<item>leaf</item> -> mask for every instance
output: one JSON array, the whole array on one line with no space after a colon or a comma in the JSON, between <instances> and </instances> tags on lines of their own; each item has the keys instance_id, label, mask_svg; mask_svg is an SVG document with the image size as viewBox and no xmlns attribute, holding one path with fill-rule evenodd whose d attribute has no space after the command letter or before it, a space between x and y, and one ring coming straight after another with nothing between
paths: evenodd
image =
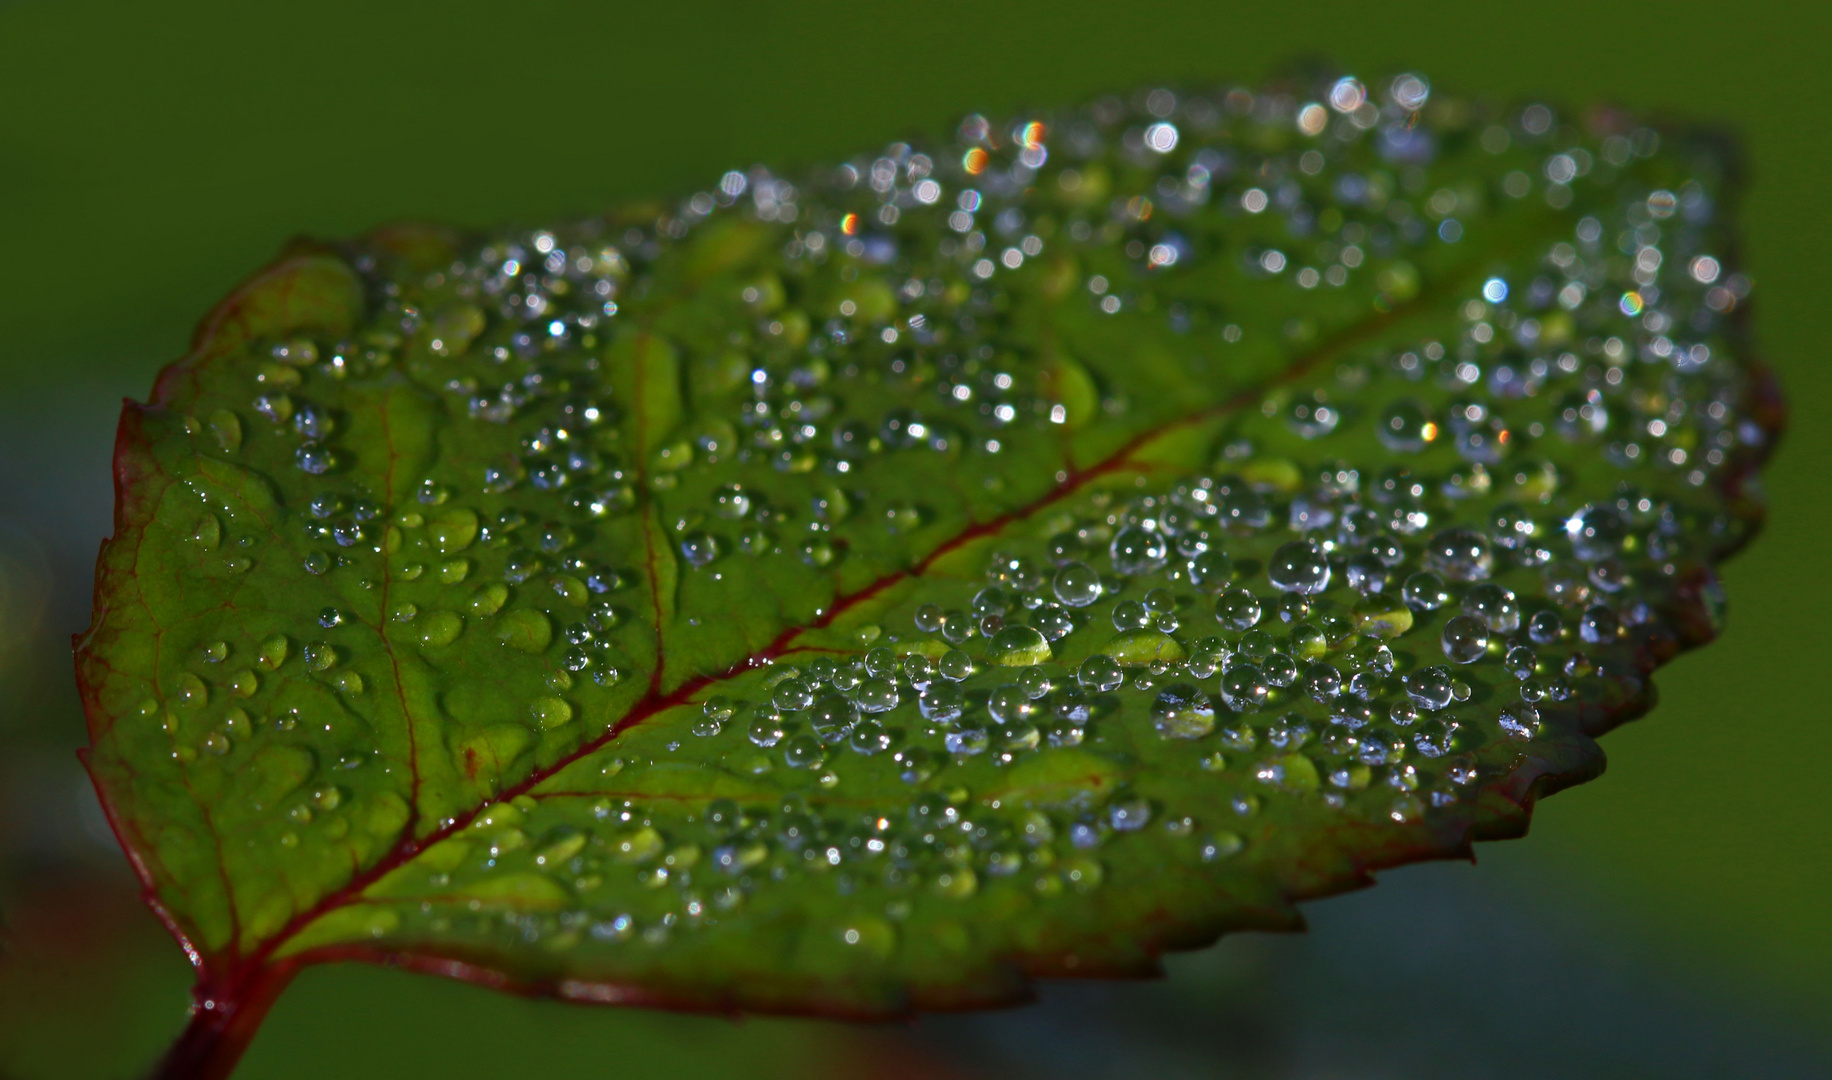
<instances>
[{"instance_id":1,"label":"leaf","mask_svg":"<svg viewBox=\"0 0 1832 1080\"><path fill-rule=\"evenodd\" d=\"M119 430L117 531L99 560L95 623L77 647L97 787L153 902L200 966L197 1018L166 1069L223 1075L273 995L302 964L354 957L585 1001L873 1016L1012 1001L1037 976L1137 974L1228 929L1296 927L1295 901L1365 884L1376 868L1468 853L1471 840L1521 834L1534 798L1602 770L1596 735L1649 706L1652 668L1715 633L1723 607L1714 567L1759 521L1754 471L1779 427L1780 404L1740 322L1750 282L1733 268L1725 148L1687 131L1444 98L1404 75L1374 95L1353 79L1181 97L1167 91L994 125L977 116L932 151L899 144L796 184L754 169L672 207L477 237L411 226L291 251L229 298Z\"/></svg>"}]
</instances>

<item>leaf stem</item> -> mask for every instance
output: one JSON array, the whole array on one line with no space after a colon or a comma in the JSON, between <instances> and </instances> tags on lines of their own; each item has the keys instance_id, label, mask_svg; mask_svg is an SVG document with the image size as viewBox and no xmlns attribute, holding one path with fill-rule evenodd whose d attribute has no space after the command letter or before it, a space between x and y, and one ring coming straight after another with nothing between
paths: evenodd
<instances>
[{"instance_id":1,"label":"leaf stem","mask_svg":"<svg viewBox=\"0 0 1832 1080\"><path fill-rule=\"evenodd\" d=\"M194 988L189 1023L148 1076L148 1080L225 1080L230 1076L272 1005L294 976L298 967L288 962L274 965L254 965L217 985L202 981Z\"/></svg>"}]
</instances>

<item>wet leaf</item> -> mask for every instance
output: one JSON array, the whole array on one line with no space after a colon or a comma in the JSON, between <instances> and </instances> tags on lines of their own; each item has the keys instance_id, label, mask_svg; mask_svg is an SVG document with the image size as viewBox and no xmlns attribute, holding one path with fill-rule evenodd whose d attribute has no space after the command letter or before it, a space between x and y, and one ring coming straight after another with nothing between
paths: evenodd
<instances>
[{"instance_id":1,"label":"wet leaf","mask_svg":"<svg viewBox=\"0 0 1832 1080\"><path fill-rule=\"evenodd\" d=\"M682 203L521 233L392 228L347 245L297 247L230 297L120 429L118 529L100 557L95 624L78 646L97 784L152 899L199 961L203 1016L233 1014L306 962L358 957L582 1000L871 1016L1012 1000L1033 976L1132 974L1229 929L1294 927L1294 901L1362 884L1372 869L1467 852L1471 839L1520 834L1535 797L1600 771L1596 734L1648 707L1652 668L1715 633L1723 603L1713 568L1757 523L1753 472L1779 427L1779 406L1741 328L1749 283L1730 258L1728 155L1718 142L1622 117L1446 100L1408 75L1372 90L1353 80L1181 97L1162 91L994 124L971 116L949 143L892 147L802 180L735 171Z\"/></svg>"}]
</instances>

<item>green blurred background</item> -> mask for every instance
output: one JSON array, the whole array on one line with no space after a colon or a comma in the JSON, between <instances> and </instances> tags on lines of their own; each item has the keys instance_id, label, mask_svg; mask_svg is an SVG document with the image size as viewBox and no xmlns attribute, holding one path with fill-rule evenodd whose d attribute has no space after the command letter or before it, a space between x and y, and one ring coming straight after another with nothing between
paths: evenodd
<instances>
[{"instance_id":1,"label":"green blurred background","mask_svg":"<svg viewBox=\"0 0 1832 1080\"><path fill-rule=\"evenodd\" d=\"M1297 58L1323 57L1365 76L1418 68L1444 89L1580 103L1602 100L1703 119L1741 133L1751 178L1743 215L1761 345L1788 387L1794 422L1769 476L1769 531L1726 571L1734 618L1723 640L1664 673L1657 713L1608 738L1609 775L1543 805L1530 840L1483 847L1481 863L1394 871L1376 890L1310 905L1311 935L1242 937L1171 962L1164 983L1047 988L1039 1007L890 1028L692 1018L521 1001L401 973L352 966L308 971L276 1009L239 1077L725 1076L1410 1077L1832 1075L1832 753L1832 709L1816 679L1829 662L1827 338L1832 20L1823 6L1553 2L1504 4L940 3L457 3L167 4L0 0L0 912L0 1077L132 1077L180 1026L189 975L182 956L142 908L72 754L84 738L69 669L68 634L86 624L93 553L110 526L109 448L120 397L146 394L156 368L183 353L195 319L293 234L346 235L395 218L531 222L703 186L734 164L811 164L947 125L958 112L1060 103L1153 81L1253 81Z\"/></svg>"}]
</instances>

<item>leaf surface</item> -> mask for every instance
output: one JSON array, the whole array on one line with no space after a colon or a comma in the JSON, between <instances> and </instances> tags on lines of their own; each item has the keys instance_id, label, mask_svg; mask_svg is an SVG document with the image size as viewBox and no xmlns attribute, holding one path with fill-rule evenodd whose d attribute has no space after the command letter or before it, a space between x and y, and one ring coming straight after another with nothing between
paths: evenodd
<instances>
[{"instance_id":1,"label":"leaf surface","mask_svg":"<svg viewBox=\"0 0 1832 1080\"><path fill-rule=\"evenodd\" d=\"M95 622L77 648L97 787L153 901L198 962L204 1008L230 1009L263 974L340 957L384 961L577 1000L874 1016L1011 1001L1033 976L1137 973L1229 929L1297 926L1294 901L1366 883L1370 871L1523 832L1533 798L1601 771L1596 734L1647 708L1654 666L1713 635L1723 606L1713 567L1759 520L1751 477L1779 426L1779 404L1740 327L1749 284L1730 258L1728 155L1718 141L1601 111L1580 117L1447 99L1406 75L1373 93L1352 79L1180 96L1163 91L995 124L974 116L932 149L902 144L799 181L735 171L686 201L542 229L469 235L412 226L290 251L227 300L119 430L117 531L100 556Z\"/></svg>"}]
</instances>

